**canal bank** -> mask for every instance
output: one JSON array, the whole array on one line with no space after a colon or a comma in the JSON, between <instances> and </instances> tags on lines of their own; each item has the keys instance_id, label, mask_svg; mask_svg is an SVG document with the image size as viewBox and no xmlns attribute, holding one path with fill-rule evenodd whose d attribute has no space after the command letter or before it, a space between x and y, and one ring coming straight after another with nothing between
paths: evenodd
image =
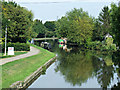
<instances>
[{"instance_id":1,"label":"canal bank","mask_svg":"<svg viewBox=\"0 0 120 90\"><path fill-rule=\"evenodd\" d=\"M27 89L27 87L31 85L39 76L45 73L47 68L55 61L56 57L55 57L51 59L42 66L39 68L33 73L29 76L23 81L18 81L14 83L9 87L11 88L22 88Z\"/></svg>"},{"instance_id":2,"label":"canal bank","mask_svg":"<svg viewBox=\"0 0 120 90\"><path fill-rule=\"evenodd\" d=\"M49 51L35 45L30 45L40 50L40 52L36 55L25 58L15 61L7 63L3 65L2 66L2 88L9 88L10 86L11 85L16 82L19 81L25 81L27 77L28 77L36 71L37 69L46 64L46 62L48 62L51 58L55 57L55 54L51 52L49 52Z\"/></svg>"}]
</instances>

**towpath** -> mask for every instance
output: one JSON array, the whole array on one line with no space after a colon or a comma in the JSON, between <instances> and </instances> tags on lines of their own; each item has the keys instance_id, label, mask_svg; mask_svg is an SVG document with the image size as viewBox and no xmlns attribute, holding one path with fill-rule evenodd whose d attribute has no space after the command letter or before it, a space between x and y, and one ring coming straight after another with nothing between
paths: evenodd
<instances>
[{"instance_id":1,"label":"towpath","mask_svg":"<svg viewBox=\"0 0 120 90\"><path fill-rule=\"evenodd\" d=\"M30 47L30 51L29 52L25 54L17 55L18 56L8 58L0 59L0 65L6 64L6 63L10 62L24 58L38 54L40 51L40 50L31 46Z\"/></svg>"}]
</instances>

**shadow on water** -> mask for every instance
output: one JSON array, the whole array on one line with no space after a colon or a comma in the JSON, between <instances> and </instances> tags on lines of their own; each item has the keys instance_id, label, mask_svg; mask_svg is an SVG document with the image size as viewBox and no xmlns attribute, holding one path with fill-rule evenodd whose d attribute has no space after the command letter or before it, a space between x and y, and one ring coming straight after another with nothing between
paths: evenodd
<instances>
[{"instance_id":1,"label":"shadow on water","mask_svg":"<svg viewBox=\"0 0 120 90\"><path fill-rule=\"evenodd\" d=\"M81 51L80 48L72 46L65 46L64 44L65 47L59 45L58 45L57 41L50 40L46 42L52 43L51 44L52 48L52 52L56 53L57 55L57 65L55 67L55 72L59 72L64 76L64 80L68 83L70 83L73 87L77 85L77 86L81 86L83 83L87 83L89 79L93 79L91 78L95 77L100 87L104 89L110 88L114 90L114 88L120 88L120 52L111 52L89 51L90 50ZM42 41L37 41L38 42L36 42L39 46ZM65 48L70 49L70 51L69 52L65 50ZM61 49L61 46L63 47Z\"/></svg>"}]
</instances>

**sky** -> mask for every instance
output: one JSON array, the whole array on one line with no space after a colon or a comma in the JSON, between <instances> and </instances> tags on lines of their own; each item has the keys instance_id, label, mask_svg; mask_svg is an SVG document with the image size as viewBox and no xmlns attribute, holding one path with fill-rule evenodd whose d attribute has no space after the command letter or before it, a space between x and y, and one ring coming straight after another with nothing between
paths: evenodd
<instances>
[{"instance_id":1,"label":"sky","mask_svg":"<svg viewBox=\"0 0 120 90\"><path fill-rule=\"evenodd\" d=\"M74 8L78 8L76 9L83 8L83 10L88 12L89 14L89 15L93 16L97 18L99 14L104 6L110 6L111 2L116 2L117 4L118 0L12 0L18 3L19 5L20 3L20 6L27 8L27 9L32 11L34 15L34 19L38 19L43 21L43 23L47 21L54 21L62 17L63 16L65 16L66 12L67 12L73 9Z\"/></svg>"},{"instance_id":2,"label":"sky","mask_svg":"<svg viewBox=\"0 0 120 90\"><path fill-rule=\"evenodd\" d=\"M13 0L13 1L15 1L15 2L79 2L80 1L80 2L83 1L83 2L116 2L120 0ZM5 0L5 1L8 1L8 0ZM12 1L12 0L11 1Z\"/></svg>"}]
</instances>

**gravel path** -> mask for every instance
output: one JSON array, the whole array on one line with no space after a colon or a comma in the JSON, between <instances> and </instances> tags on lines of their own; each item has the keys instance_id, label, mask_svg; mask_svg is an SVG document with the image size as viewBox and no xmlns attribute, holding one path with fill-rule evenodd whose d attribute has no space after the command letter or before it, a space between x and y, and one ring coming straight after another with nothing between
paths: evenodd
<instances>
[{"instance_id":1,"label":"gravel path","mask_svg":"<svg viewBox=\"0 0 120 90\"><path fill-rule=\"evenodd\" d=\"M24 58L38 54L40 51L40 50L31 46L30 47L30 51L29 52L25 54L17 55L18 56L8 58L0 59L0 65L2 65L6 63L10 62Z\"/></svg>"}]
</instances>

